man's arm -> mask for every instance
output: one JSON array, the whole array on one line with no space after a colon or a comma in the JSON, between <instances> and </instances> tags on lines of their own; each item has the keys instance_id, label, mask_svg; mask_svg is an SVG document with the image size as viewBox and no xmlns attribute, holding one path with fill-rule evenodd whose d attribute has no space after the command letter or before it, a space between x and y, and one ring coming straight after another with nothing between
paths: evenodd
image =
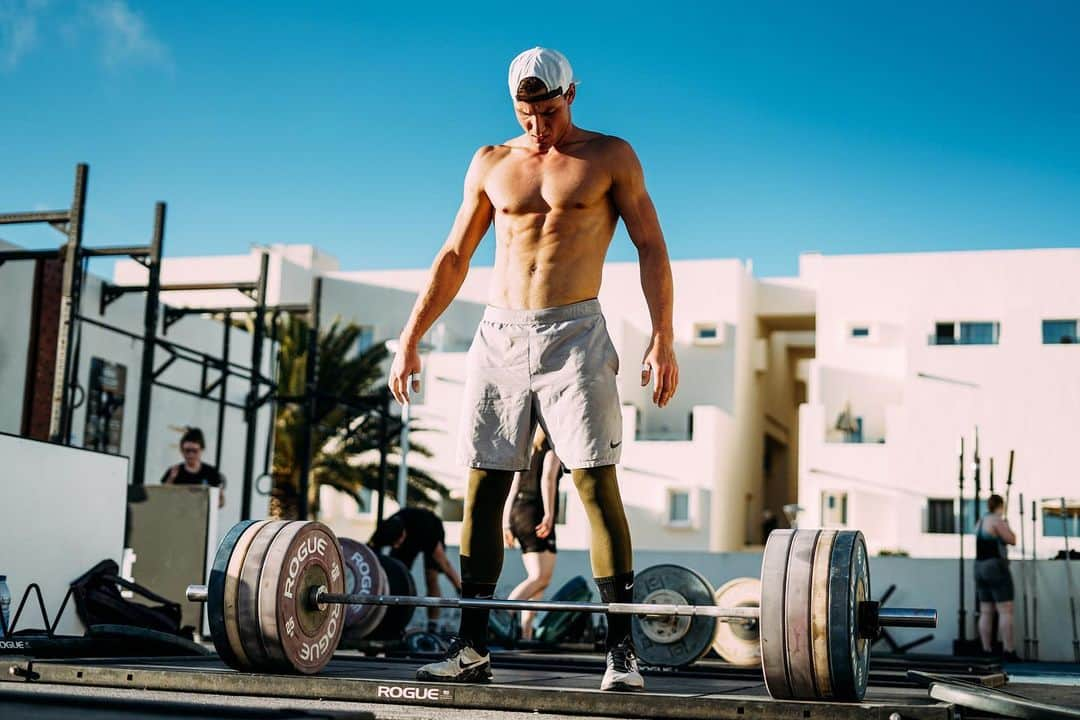
<instances>
[{"instance_id":1,"label":"man's arm","mask_svg":"<svg viewBox=\"0 0 1080 720\"><path fill-rule=\"evenodd\" d=\"M434 260L426 287L420 293L400 338L400 347L392 364L388 385L399 403L407 402L410 390L407 386L409 375L420 373L421 365L417 347L420 340L458 293L467 274L470 260L492 221L492 205L483 188L484 178L493 148L489 146L480 149L475 153L465 179L463 199L448 238ZM419 391L418 381L414 381L413 391Z\"/></svg>"},{"instance_id":2,"label":"man's arm","mask_svg":"<svg viewBox=\"0 0 1080 720\"><path fill-rule=\"evenodd\" d=\"M637 157L630 145L624 141L612 138L614 145L613 195L614 203L638 252L642 288L649 308L652 324L652 337L643 361L641 384L647 386L652 372L656 372L653 402L663 408L674 394L678 384L678 367L674 352L673 329L673 282L666 245L655 208L645 186L643 170Z\"/></svg>"},{"instance_id":3,"label":"man's arm","mask_svg":"<svg viewBox=\"0 0 1080 720\"><path fill-rule=\"evenodd\" d=\"M1017 540L1015 535L1004 518L999 518L994 521L994 533L998 535L1006 544L1012 545L1016 545Z\"/></svg>"},{"instance_id":4,"label":"man's arm","mask_svg":"<svg viewBox=\"0 0 1080 720\"><path fill-rule=\"evenodd\" d=\"M432 553L432 558L440 570L451 582L459 594L461 590L461 580L459 575L446 556L444 545L440 542L436 546Z\"/></svg>"},{"instance_id":5,"label":"man's arm","mask_svg":"<svg viewBox=\"0 0 1080 720\"><path fill-rule=\"evenodd\" d=\"M514 477L503 509L503 518L502 522L504 545L508 548L513 548L515 539L511 529L511 523L510 519L512 507L519 487L522 473L520 471L514 473Z\"/></svg>"},{"instance_id":6,"label":"man's arm","mask_svg":"<svg viewBox=\"0 0 1080 720\"><path fill-rule=\"evenodd\" d=\"M534 530L539 538L545 538L550 535L555 523L555 513L557 484L561 469L561 461L553 450L549 450L545 455L542 469L541 482L541 490L544 512L540 525Z\"/></svg>"}]
</instances>

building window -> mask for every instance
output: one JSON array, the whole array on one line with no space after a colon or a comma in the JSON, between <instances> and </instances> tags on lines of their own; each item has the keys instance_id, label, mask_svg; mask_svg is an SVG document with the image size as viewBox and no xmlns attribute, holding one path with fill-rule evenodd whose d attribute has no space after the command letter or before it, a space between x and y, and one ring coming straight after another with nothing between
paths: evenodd
<instances>
[{"instance_id":1,"label":"building window","mask_svg":"<svg viewBox=\"0 0 1080 720\"><path fill-rule=\"evenodd\" d=\"M821 514L823 526L846 526L847 522L847 493L843 492L825 491L822 494L822 507Z\"/></svg>"},{"instance_id":2,"label":"building window","mask_svg":"<svg viewBox=\"0 0 1080 720\"><path fill-rule=\"evenodd\" d=\"M851 337L856 338L866 338L870 336L870 328L865 326L857 326L851 328Z\"/></svg>"},{"instance_id":3,"label":"building window","mask_svg":"<svg viewBox=\"0 0 1080 720\"><path fill-rule=\"evenodd\" d=\"M374 343L374 326L364 325L359 326L359 333L357 337L357 352L362 353L369 349Z\"/></svg>"},{"instance_id":4,"label":"building window","mask_svg":"<svg viewBox=\"0 0 1080 720\"><path fill-rule=\"evenodd\" d=\"M1043 344L1074 344L1078 342L1078 321L1074 319L1072 320L1043 320L1042 324Z\"/></svg>"},{"instance_id":5,"label":"building window","mask_svg":"<svg viewBox=\"0 0 1080 720\"><path fill-rule=\"evenodd\" d=\"M934 334L929 337L930 345L995 345L999 343L1000 327L1000 322L936 322Z\"/></svg>"},{"instance_id":6,"label":"building window","mask_svg":"<svg viewBox=\"0 0 1080 720\"><path fill-rule=\"evenodd\" d=\"M956 532L956 520L955 503L953 499L932 499L928 499L927 509L926 532L933 533L952 534Z\"/></svg>"},{"instance_id":7,"label":"building window","mask_svg":"<svg viewBox=\"0 0 1080 720\"><path fill-rule=\"evenodd\" d=\"M1052 507L1042 507L1042 536L1047 537L1064 537L1067 531L1069 538L1076 538L1080 530L1080 506L1066 507L1064 515L1059 504Z\"/></svg>"},{"instance_id":8,"label":"building window","mask_svg":"<svg viewBox=\"0 0 1080 720\"><path fill-rule=\"evenodd\" d=\"M722 344L724 340L723 331L719 324L715 322L699 322L693 324L693 340L694 344L703 345L717 345Z\"/></svg>"},{"instance_id":9,"label":"building window","mask_svg":"<svg viewBox=\"0 0 1080 720\"><path fill-rule=\"evenodd\" d=\"M690 523L690 496L688 492L684 490L668 490L668 526L688 526Z\"/></svg>"}]
</instances>

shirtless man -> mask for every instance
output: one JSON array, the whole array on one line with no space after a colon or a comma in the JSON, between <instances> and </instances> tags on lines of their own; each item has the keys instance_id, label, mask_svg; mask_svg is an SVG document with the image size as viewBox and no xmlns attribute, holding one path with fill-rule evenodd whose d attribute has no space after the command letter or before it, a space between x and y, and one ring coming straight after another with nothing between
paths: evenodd
<instances>
[{"instance_id":1,"label":"shirtless man","mask_svg":"<svg viewBox=\"0 0 1080 720\"><path fill-rule=\"evenodd\" d=\"M619 360L607 332L598 300L604 258L620 216L638 252L642 287L653 324L641 371L642 387L654 379L653 402L663 408L679 383L672 328L673 287L666 245L634 151L624 140L574 127L570 110L577 93L569 61L554 49L534 48L519 55L510 64L509 87L515 113L524 133L501 145L481 147L475 154L466 175L463 200L446 243L436 256L426 288L421 292L404 329L388 382L398 402L406 402L421 366L417 343L457 294L465 278L472 255L491 224L495 224L497 248L488 306L469 351L458 456L470 469L461 537L462 597L492 597L503 560L501 515L515 471L528 469L529 449L537 422L542 425L573 478L591 524L591 565L603 602L631 602L634 594L631 538L615 475L621 448L621 412L616 383ZM488 610L467 609L445 660L419 668L417 679L468 682L489 680L493 674L486 644ZM630 637L630 615L608 616L607 665L601 689L636 690L643 687Z\"/></svg>"}]
</instances>

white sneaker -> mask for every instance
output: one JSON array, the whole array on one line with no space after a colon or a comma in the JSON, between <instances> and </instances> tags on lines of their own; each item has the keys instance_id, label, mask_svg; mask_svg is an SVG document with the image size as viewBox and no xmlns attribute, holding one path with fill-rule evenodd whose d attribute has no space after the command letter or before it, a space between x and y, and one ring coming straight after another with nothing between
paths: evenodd
<instances>
[{"instance_id":1,"label":"white sneaker","mask_svg":"<svg viewBox=\"0 0 1080 720\"><path fill-rule=\"evenodd\" d=\"M492 679L490 653L480 653L461 637L453 637L445 659L439 662L423 665L416 673L417 680L424 681L457 682L464 683L487 682Z\"/></svg>"},{"instance_id":2,"label":"white sneaker","mask_svg":"<svg viewBox=\"0 0 1080 720\"><path fill-rule=\"evenodd\" d=\"M607 667L601 685L601 690L630 691L636 691L644 689L644 681L638 669L636 654L628 639L611 649L607 652Z\"/></svg>"}]
</instances>

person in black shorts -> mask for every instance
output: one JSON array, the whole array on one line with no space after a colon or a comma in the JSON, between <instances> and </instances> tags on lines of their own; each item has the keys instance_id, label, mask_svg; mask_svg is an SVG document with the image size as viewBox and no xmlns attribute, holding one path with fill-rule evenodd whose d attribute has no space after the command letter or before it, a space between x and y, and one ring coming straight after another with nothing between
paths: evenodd
<instances>
[{"instance_id":1,"label":"person in black shorts","mask_svg":"<svg viewBox=\"0 0 1080 720\"><path fill-rule=\"evenodd\" d=\"M540 600L550 583L556 559L555 519L558 513L558 481L562 471L562 466L542 428L538 427L533 440L529 469L517 473L509 492L510 501L504 508L504 539L507 548L513 547L515 541L520 545L527 576L509 595L509 599ZM532 640L534 611L521 611L522 640Z\"/></svg>"},{"instance_id":2,"label":"person in black shorts","mask_svg":"<svg viewBox=\"0 0 1080 720\"><path fill-rule=\"evenodd\" d=\"M225 505L225 477L216 467L201 461L205 446L204 436L200 428L189 427L181 437L180 446L183 462L168 468L161 478L161 484L202 485L220 488L219 499L219 508Z\"/></svg>"},{"instance_id":3,"label":"person in black shorts","mask_svg":"<svg viewBox=\"0 0 1080 720\"><path fill-rule=\"evenodd\" d=\"M1016 538L1004 516L1004 499L993 493L986 502L988 511L975 526L976 548L975 569L976 593L980 612L978 628L983 651L988 654L992 652L993 617L996 611L998 617L998 626L1003 648L1005 660L1015 662L1019 660L1015 652L1013 633L1014 586L1008 562L1006 545L1016 545Z\"/></svg>"},{"instance_id":4,"label":"person in black shorts","mask_svg":"<svg viewBox=\"0 0 1080 720\"><path fill-rule=\"evenodd\" d=\"M418 555L423 554L427 596L442 597L437 576L445 574L457 591L461 592L461 579L445 554L445 533L442 520L428 509L406 507L381 522L367 543L377 550L390 546L390 556L402 562L410 570ZM428 607L427 611L430 627L438 620L440 607Z\"/></svg>"}]
</instances>

